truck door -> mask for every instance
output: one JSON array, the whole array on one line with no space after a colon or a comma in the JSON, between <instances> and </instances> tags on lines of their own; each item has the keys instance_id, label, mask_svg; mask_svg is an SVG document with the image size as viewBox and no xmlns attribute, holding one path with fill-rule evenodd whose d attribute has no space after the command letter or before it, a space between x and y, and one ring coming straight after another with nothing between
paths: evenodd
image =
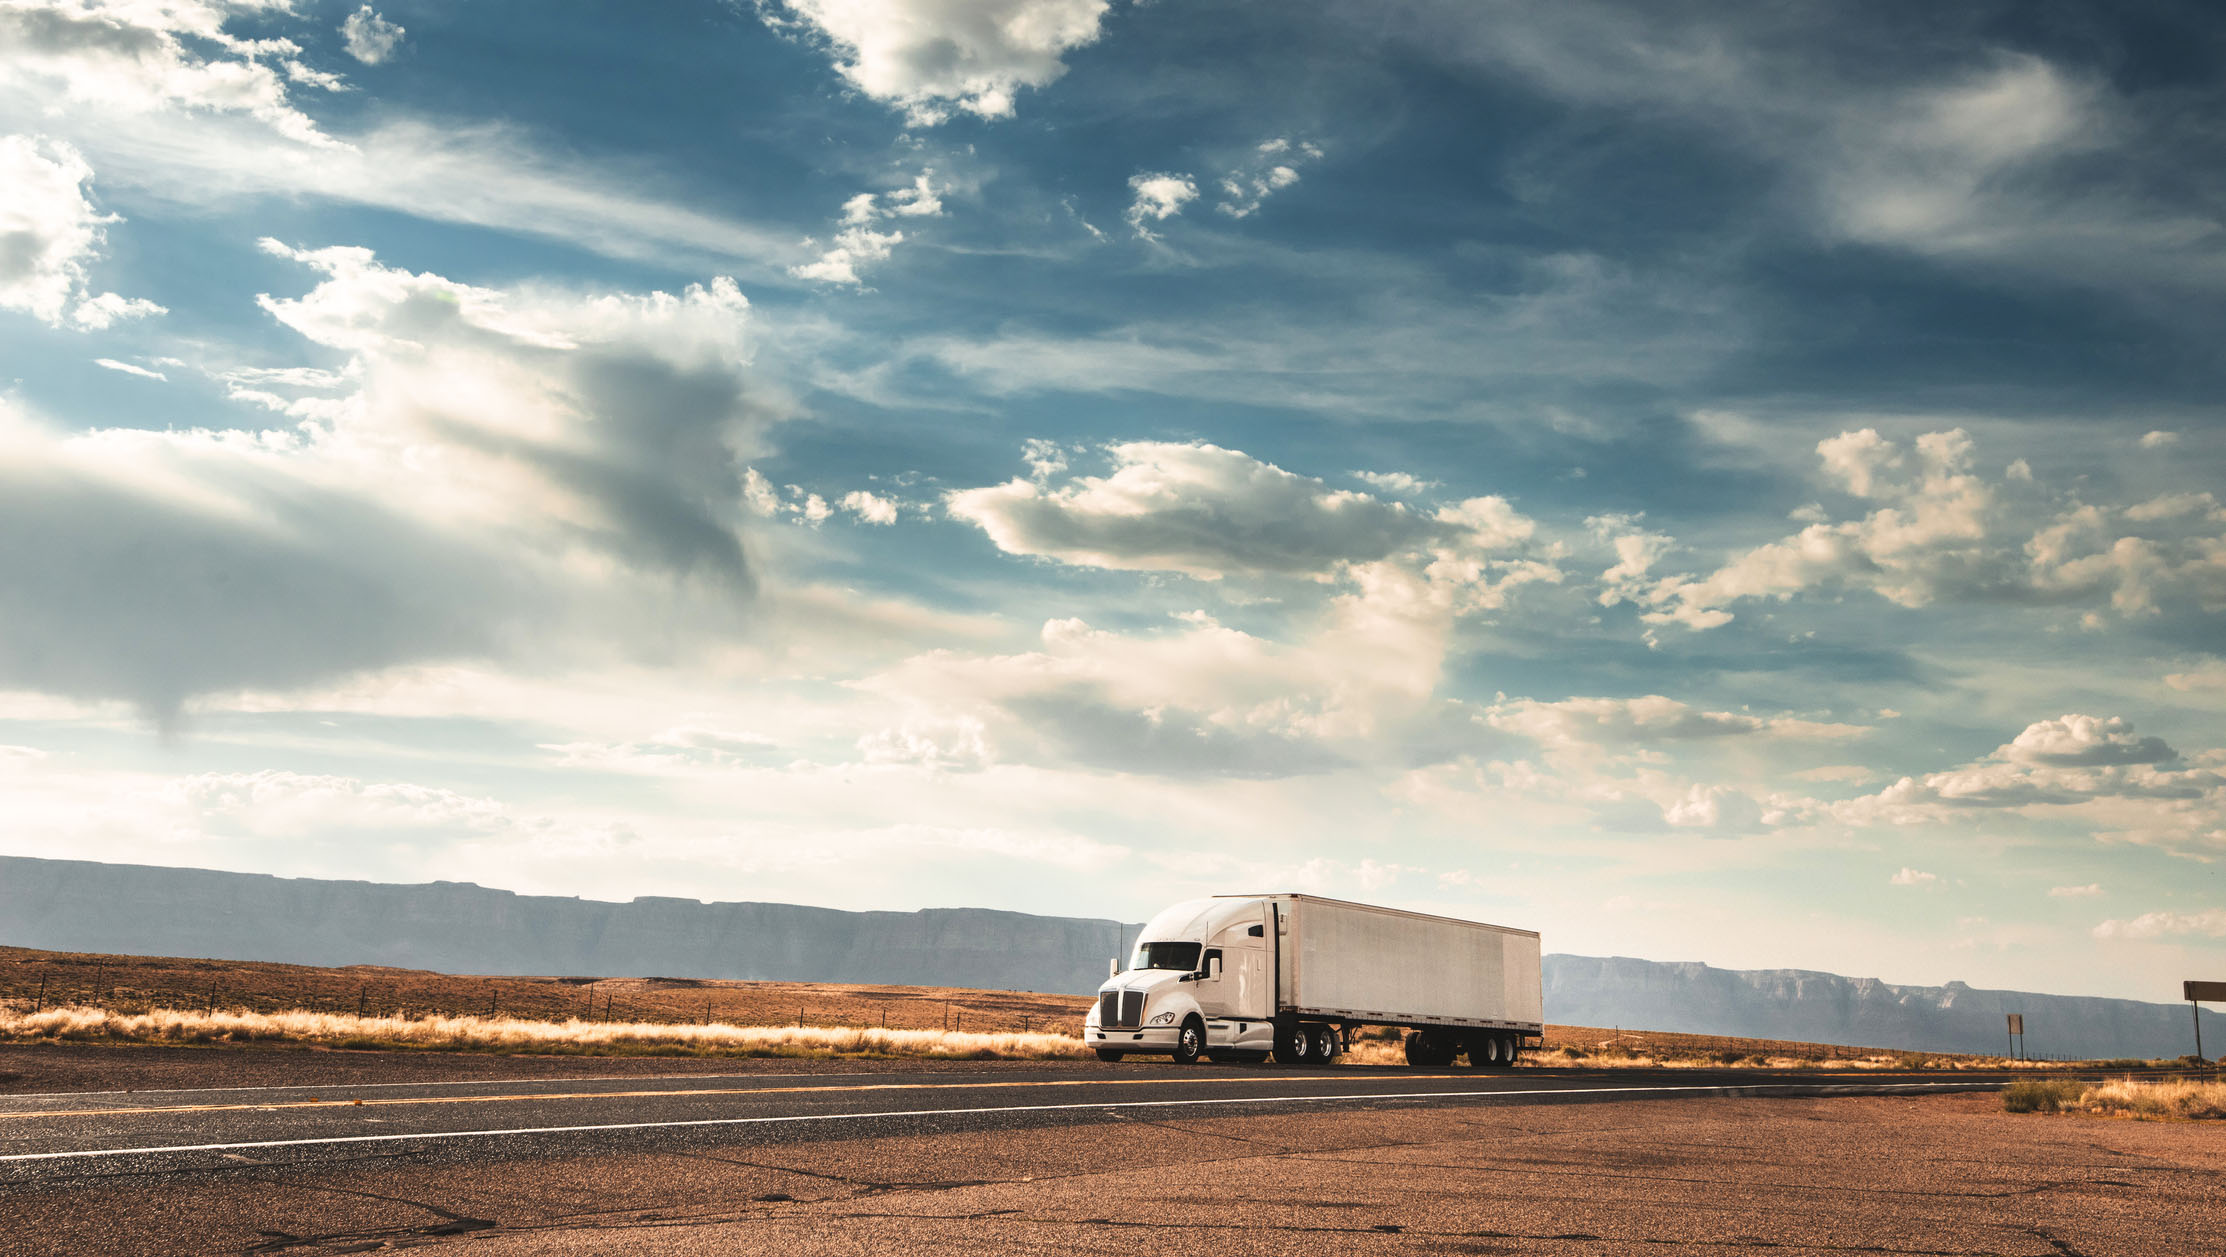
<instances>
[{"instance_id":1,"label":"truck door","mask_svg":"<svg viewBox=\"0 0 2226 1257\"><path fill-rule=\"evenodd\" d=\"M1222 930L1210 943L1224 957L1219 998L1225 1017L1246 1020L1265 1020L1272 1016L1273 997L1264 920L1256 919L1236 923Z\"/></svg>"}]
</instances>

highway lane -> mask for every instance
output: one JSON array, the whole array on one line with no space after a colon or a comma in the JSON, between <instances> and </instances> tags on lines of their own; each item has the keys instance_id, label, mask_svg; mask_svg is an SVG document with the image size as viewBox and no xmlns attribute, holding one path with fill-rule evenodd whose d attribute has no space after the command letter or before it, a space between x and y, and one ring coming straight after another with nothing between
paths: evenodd
<instances>
[{"instance_id":1,"label":"highway lane","mask_svg":"<svg viewBox=\"0 0 2226 1257\"><path fill-rule=\"evenodd\" d=\"M641 1147L696 1139L845 1139L903 1130L1078 1123L1124 1114L1202 1114L1311 1106L1545 1103L1712 1095L1918 1094L1992 1088L2007 1075L1843 1073L1751 1070L1518 1070L1505 1074L1362 1067L1311 1069L1080 1064L974 1078L944 1072L909 1074L809 1071L721 1075L55 1094L0 1097L0 1184L85 1172L93 1162L131 1161L138 1168L219 1167L246 1155L263 1164L315 1159L371 1147L473 1158L527 1155L536 1147Z\"/></svg>"},{"instance_id":2,"label":"highway lane","mask_svg":"<svg viewBox=\"0 0 2226 1257\"><path fill-rule=\"evenodd\" d=\"M1687 1234L1718 1255L1767 1238L1771 1251L1989 1253L2018 1257L2177 1250L2097 1247L2094 1223L2196 1198L2221 1176L2204 1135L2008 1118L1984 1091L2014 1074L1522 1069L1509 1074L1344 1066L1318 1070L1142 1064L895 1070L827 1062L767 1072L0 1096L0 1257L55 1253L327 1253L454 1243L498 1253L1056 1254L1106 1246L1233 1257L1312 1251L1659 1253L1662 1234ZM2063 1196L2038 1214L2035 1191Z\"/></svg>"}]
</instances>

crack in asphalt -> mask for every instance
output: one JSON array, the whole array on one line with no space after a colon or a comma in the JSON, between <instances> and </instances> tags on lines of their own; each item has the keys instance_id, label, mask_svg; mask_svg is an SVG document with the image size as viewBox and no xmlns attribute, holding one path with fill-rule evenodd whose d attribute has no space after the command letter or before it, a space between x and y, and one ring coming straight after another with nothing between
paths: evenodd
<instances>
[{"instance_id":1,"label":"crack in asphalt","mask_svg":"<svg viewBox=\"0 0 2226 1257\"><path fill-rule=\"evenodd\" d=\"M880 1180L760 1162L699 1152L678 1151L670 1154L679 1157L791 1175L836 1183L855 1188L865 1195L913 1191L924 1192L944 1191L1022 1181L1013 1179L937 1180ZM777 1192L754 1199L769 1202L791 1202L794 1198Z\"/></svg>"},{"instance_id":2,"label":"crack in asphalt","mask_svg":"<svg viewBox=\"0 0 2226 1257\"><path fill-rule=\"evenodd\" d=\"M2027 1232L2049 1244L2054 1251L2062 1257L2087 1257L2080 1250L2042 1226L2035 1225L2026 1228Z\"/></svg>"},{"instance_id":3,"label":"crack in asphalt","mask_svg":"<svg viewBox=\"0 0 2226 1257\"><path fill-rule=\"evenodd\" d=\"M1537 1162L1490 1162L1454 1164L1331 1156L1340 1149L1301 1154L1298 1159L1332 1163L1344 1161L1400 1167L1429 1168L1469 1172L1490 1164L1500 1173L1525 1174L1540 1177L1575 1177L1712 1186L1730 1186L1732 1180L1692 1177L1607 1172L1587 1169L1579 1162L1562 1162L1569 1170L1547 1170L1532 1168ZM2065 1187L2090 1186L2095 1180L2060 1180L2001 1192L1916 1190L1876 1187L1844 1187L1739 1179L1738 1186L1793 1191L1838 1194L1853 1193L1951 1199L2004 1199L2037 1194ZM1435 1146L1422 1144L1388 1146Z\"/></svg>"},{"instance_id":4,"label":"crack in asphalt","mask_svg":"<svg viewBox=\"0 0 2226 1257\"><path fill-rule=\"evenodd\" d=\"M260 1230L257 1234L272 1237L240 1250L244 1253L277 1253L305 1247L326 1247L335 1242L362 1242L369 1247L344 1248L330 1251L347 1252L371 1251L392 1238L413 1236L442 1237L501 1229L501 1223L449 1210L425 1201L362 1190L310 1183L285 1182L269 1176L250 1176L269 1187L360 1198L422 1210L441 1221L425 1226L400 1226L336 1231L303 1236L282 1231Z\"/></svg>"}]
</instances>

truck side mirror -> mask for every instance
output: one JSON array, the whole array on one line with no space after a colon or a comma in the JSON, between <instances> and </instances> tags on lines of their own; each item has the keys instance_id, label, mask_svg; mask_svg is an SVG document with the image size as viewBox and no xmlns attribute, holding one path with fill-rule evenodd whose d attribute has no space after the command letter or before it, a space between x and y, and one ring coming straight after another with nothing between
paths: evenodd
<instances>
[{"instance_id":1,"label":"truck side mirror","mask_svg":"<svg viewBox=\"0 0 2226 1257\"><path fill-rule=\"evenodd\" d=\"M1207 962L1207 975L1209 979L1218 979L1222 972L1222 957L1217 954L1210 957Z\"/></svg>"},{"instance_id":2,"label":"truck side mirror","mask_svg":"<svg viewBox=\"0 0 2226 1257\"><path fill-rule=\"evenodd\" d=\"M1120 971L1120 963L1118 957L1113 957L1109 959L1109 971L1108 978L1117 977Z\"/></svg>"}]
</instances>

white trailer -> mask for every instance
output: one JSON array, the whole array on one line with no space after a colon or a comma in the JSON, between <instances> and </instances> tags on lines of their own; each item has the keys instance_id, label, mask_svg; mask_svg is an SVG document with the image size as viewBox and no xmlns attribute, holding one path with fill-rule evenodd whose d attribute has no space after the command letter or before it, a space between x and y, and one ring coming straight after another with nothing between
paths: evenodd
<instances>
[{"instance_id":1,"label":"white trailer","mask_svg":"<svg viewBox=\"0 0 2226 1257\"><path fill-rule=\"evenodd\" d=\"M1404 1027L1406 1056L1411 1064L1441 1068L1462 1055L1476 1068L1507 1068L1543 1031L1540 939L1536 932L1305 895L1219 896L1178 903L1145 924L1132 957L1101 986L1085 1021L1084 1037L1103 1060L1116 1061L1133 1054L1171 1055L1180 1064L1200 1059L1325 1063L1344 1050L1356 1028L1369 1025Z\"/></svg>"}]
</instances>

